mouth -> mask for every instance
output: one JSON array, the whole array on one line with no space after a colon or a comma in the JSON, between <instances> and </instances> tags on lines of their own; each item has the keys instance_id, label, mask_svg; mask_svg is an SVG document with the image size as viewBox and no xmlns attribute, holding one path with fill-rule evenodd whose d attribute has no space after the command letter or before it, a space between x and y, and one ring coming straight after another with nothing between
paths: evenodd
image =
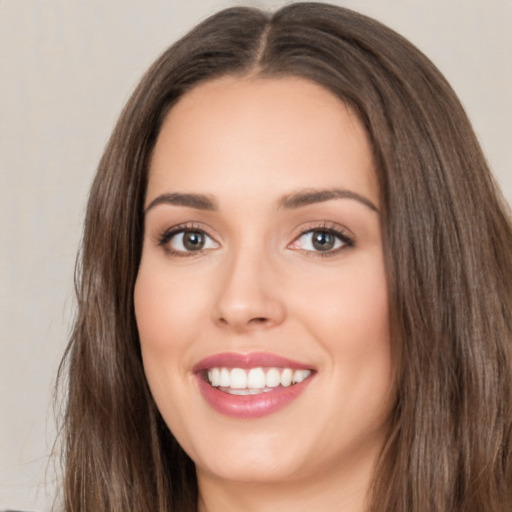
<instances>
[{"instance_id":1,"label":"mouth","mask_svg":"<svg viewBox=\"0 0 512 512\"><path fill-rule=\"evenodd\" d=\"M229 394L241 396L254 395L273 391L277 388L287 388L302 382L312 374L312 370L308 369L298 369L275 367L266 368L260 367L248 369L240 368L213 367L206 371L203 376L211 386Z\"/></svg>"},{"instance_id":2,"label":"mouth","mask_svg":"<svg viewBox=\"0 0 512 512\"><path fill-rule=\"evenodd\" d=\"M194 367L194 372L198 380L200 390L203 397L212 408L224 415L245 419L261 417L276 412L289 404L299 397L313 379L316 370L301 363L271 354L258 353L254 354L237 354L227 353L209 357L203 360Z\"/></svg>"}]
</instances>

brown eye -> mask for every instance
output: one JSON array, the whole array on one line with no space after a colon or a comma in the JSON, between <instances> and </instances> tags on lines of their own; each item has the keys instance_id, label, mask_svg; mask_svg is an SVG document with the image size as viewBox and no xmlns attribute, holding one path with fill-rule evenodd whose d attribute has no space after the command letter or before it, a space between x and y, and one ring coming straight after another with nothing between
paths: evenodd
<instances>
[{"instance_id":1,"label":"brown eye","mask_svg":"<svg viewBox=\"0 0 512 512\"><path fill-rule=\"evenodd\" d=\"M336 241L336 236L332 233L324 231L313 231L311 235L311 241L312 245L316 250L321 251L327 251L331 250L335 247Z\"/></svg>"},{"instance_id":2,"label":"brown eye","mask_svg":"<svg viewBox=\"0 0 512 512\"><path fill-rule=\"evenodd\" d=\"M212 249L220 247L214 240L203 231L195 229L181 229L165 236L160 243L167 246L171 251L177 254L181 253L185 255L188 253L197 252L207 249Z\"/></svg>"},{"instance_id":3,"label":"brown eye","mask_svg":"<svg viewBox=\"0 0 512 512\"><path fill-rule=\"evenodd\" d=\"M183 245L185 249L191 251L200 250L204 247L205 243L205 236L203 233L196 231L189 231L183 233Z\"/></svg>"},{"instance_id":4,"label":"brown eye","mask_svg":"<svg viewBox=\"0 0 512 512\"><path fill-rule=\"evenodd\" d=\"M354 240L339 230L328 228L319 228L305 231L291 244L290 248L297 249L314 254L324 253L326 255L335 254L347 247L350 247L354 245Z\"/></svg>"}]
</instances>

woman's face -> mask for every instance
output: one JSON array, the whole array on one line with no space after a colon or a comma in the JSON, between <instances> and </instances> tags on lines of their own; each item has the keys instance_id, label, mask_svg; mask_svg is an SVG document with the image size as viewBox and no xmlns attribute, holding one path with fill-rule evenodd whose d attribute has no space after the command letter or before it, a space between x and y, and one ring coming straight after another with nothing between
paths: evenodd
<instances>
[{"instance_id":1,"label":"woman's face","mask_svg":"<svg viewBox=\"0 0 512 512\"><path fill-rule=\"evenodd\" d=\"M379 218L379 192L369 142L357 117L340 100L320 86L300 78L258 79L227 77L196 86L172 108L161 129L151 162L146 202L143 252L135 290L135 309L145 371L154 399L171 432L196 464L199 481L210 479L271 482L334 477L344 472L368 475L386 435L392 392L387 290Z\"/></svg>"}]
</instances>

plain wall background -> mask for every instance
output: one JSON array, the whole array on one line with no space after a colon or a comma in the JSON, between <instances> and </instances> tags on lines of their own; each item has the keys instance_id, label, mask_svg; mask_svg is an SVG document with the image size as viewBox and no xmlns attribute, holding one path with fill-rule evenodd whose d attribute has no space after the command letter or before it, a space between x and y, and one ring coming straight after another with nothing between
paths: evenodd
<instances>
[{"instance_id":1,"label":"plain wall background","mask_svg":"<svg viewBox=\"0 0 512 512\"><path fill-rule=\"evenodd\" d=\"M276 8L286 1L237 2L216 0L169 0L165 1L123 0L0 0L0 439L0 507L42 511L49 509L56 484L51 463L46 473L55 434L52 404L52 386L73 316L73 269L87 194L96 165L119 112L143 72L169 44L210 13L236 3ZM411 40L439 66L463 101L508 202L512 202L512 177L509 152L512 140L512 0L330 0L378 18Z\"/></svg>"}]
</instances>

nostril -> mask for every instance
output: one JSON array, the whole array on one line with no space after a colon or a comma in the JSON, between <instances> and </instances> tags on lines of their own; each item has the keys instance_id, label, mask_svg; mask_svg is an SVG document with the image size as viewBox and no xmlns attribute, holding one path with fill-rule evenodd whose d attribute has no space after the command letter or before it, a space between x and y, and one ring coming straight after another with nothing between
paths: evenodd
<instances>
[{"instance_id":1,"label":"nostril","mask_svg":"<svg viewBox=\"0 0 512 512\"><path fill-rule=\"evenodd\" d=\"M255 317L248 321L247 328L249 329L253 329L266 328L272 325L272 322L270 318L264 317Z\"/></svg>"},{"instance_id":2,"label":"nostril","mask_svg":"<svg viewBox=\"0 0 512 512\"><path fill-rule=\"evenodd\" d=\"M254 317L247 320L240 319L234 318L231 319L223 317L220 317L218 320L219 323L224 326L231 326L237 328L247 328L259 326L264 326L269 323L270 319L266 317Z\"/></svg>"}]
</instances>

